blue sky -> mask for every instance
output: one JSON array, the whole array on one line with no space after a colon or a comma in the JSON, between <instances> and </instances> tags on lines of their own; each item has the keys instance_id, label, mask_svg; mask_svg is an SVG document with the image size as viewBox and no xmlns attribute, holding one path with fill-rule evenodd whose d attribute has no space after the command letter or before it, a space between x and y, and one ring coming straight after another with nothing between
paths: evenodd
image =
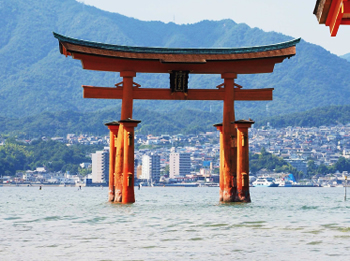
<instances>
[{"instance_id":1,"label":"blue sky","mask_svg":"<svg viewBox=\"0 0 350 261\"><path fill-rule=\"evenodd\" d=\"M307 41L321 46L333 53L339 55L350 53L350 26L342 26L339 30L337 37L334 38L330 37L329 29L323 25L319 25L316 18L312 13L317 0L295 0L291 1L283 0L175 0L85 0L77 0L104 10L118 13L141 20L148 21L153 20L162 21L166 23L171 22L182 24L195 23L204 20L212 20L231 19L238 23L245 23L252 27L257 27L267 31L274 31L295 37L301 37Z\"/></svg>"}]
</instances>

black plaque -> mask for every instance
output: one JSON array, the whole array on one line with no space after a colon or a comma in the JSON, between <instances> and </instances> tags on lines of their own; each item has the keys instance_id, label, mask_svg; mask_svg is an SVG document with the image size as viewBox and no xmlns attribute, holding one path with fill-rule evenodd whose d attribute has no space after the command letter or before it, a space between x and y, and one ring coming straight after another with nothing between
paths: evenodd
<instances>
[{"instance_id":1,"label":"black plaque","mask_svg":"<svg viewBox=\"0 0 350 261\"><path fill-rule=\"evenodd\" d=\"M188 89L188 85L189 71L172 71L170 74L170 88L172 93L175 92L182 92L187 93Z\"/></svg>"}]
</instances>

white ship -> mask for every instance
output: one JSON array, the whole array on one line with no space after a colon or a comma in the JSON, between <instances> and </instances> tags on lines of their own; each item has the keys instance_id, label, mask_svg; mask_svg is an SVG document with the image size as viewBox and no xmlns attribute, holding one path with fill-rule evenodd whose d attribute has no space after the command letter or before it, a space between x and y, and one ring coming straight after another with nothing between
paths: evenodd
<instances>
[{"instance_id":1,"label":"white ship","mask_svg":"<svg viewBox=\"0 0 350 261\"><path fill-rule=\"evenodd\" d=\"M274 182L276 181L273 178L269 177L260 177L258 178L257 179L257 180L253 182L253 185L256 187L278 187L279 185L279 184Z\"/></svg>"},{"instance_id":2,"label":"white ship","mask_svg":"<svg viewBox=\"0 0 350 261\"><path fill-rule=\"evenodd\" d=\"M276 178L275 183L279 185L279 187L292 187L292 182L283 178L279 179L277 179Z\"/></svg>"}]
</instances>

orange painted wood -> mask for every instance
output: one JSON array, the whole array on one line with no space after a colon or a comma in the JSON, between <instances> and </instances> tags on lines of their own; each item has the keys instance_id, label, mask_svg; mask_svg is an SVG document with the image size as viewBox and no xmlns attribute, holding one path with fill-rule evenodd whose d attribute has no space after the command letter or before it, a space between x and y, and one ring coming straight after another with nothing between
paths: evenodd
<instances>
[{"instance_id":1,"label":"orange painted wood","mask_svg":"<svg viewBox=\"0 0 350 261\"><path fill-rule=\"evenodd\" d=\"M252 124L236 124L237 128L237 201L246 202L251 202L249 190L249 148L248 129ZM243 181L245 178L245 182Z\"/></svg>"},{"instance_id":2,"label":"orange painted wood","mask_svg":"<svg viewBox=\"0 0 350 261\"><path fill-rule=\"evenodd\" d=\"M134 148L133 144L129 144L129 134L133 135L133 128L124 125L124 154L123 175L123 193L122 203L126 204L127 203L134 203L135 201L134 190Z\"/></svg>"},{"instance_id":3,"label":"orange painted wood","mask_svg":"<svg viewBox=\"0 0 350 261\"><path fill-rule=\"evenodd\" d=\"M133 77L130 75L136 74L132 72L127 72L123 73L120 74L123 78L123 94L121 112L121 120L125 120L129 118L132 118L133 104Z\"/></svg>"},{"instance_id":4,"label":"orange painted wood","mask_svg":"<svg viewBox=\"0 0 350 261\"><path fill-rule=\"evenodd\" d=\"M296 49L295 47L291 47L281 50L279 50L280 56L269 58L223 61L208 61L205 63L162 63L157 60L138 60L114 58L76 53L72 55L74 59L81 60L83 69L102 71L120 72L125 71L134 71L140 73L168 73L173 70L186 70L193 74L220 74L227 71L233 71L238 74L245 74L268 73L272 73L276 63L280 63L287 57L295 55Z\"/></svg>"},{"instance_id":5,"label":"orange painted wood","mask_svg":"<svg viewBox=\"0 0 350 261\"><path fill-rule=\"evenodd\" d=\"M122 123L124 127L124 152L123 175L123 192L122 203L126 204L135 202L134 185L134 128L138 125L134 123Z\"/></svg>"},{"instance_id":6,"label":"orange painted wood","mask_svg":"<svg viewBox=\"0 0 350 261\"><path fill-rule=\"evenodd\" d=\"M343 16L342 9L343 0L334 0L332 3L326 22L326 25L329 26L330 30L331 36L335 37L337 33Z\"/></svg>"},{"instance_id":7,"label":"orange painted wood","mask_svg":"<svg viewBox=\"0 0 350 261\"><path fill-rule=\"evenodd\" d=\"M220 158L219 175L219 200L222 201L223 201L224 181L223 170L224 163L223 159L224 159L223 153L224 149L223 142L223 132L222 124L216 126L217 130L220 131Z\"/></svg>"},{"instance_id":8,"label":"orange painted wood","mask_svg":"<svg viewBox=\"0 0 350 261\"><path fill-rule=\"evenodd\" d=\"M84 54L92 56L108 57L108 58L124 60L124 61L133 60L136 62L148 60L151 61L157 61L164 64L187 64L191 63L204 64L210 62L240 60L248 59L247 60L277 57L282 56L294 55L296 53L290 53L290 47L281 47L280 49L255 51L251 52L242 50L242 52L233 53L229 51L225 53L197 53L194 51L190 53L183 49L183 53L152 52L151 48L148 52L114 50L83 45L60 41L63 49L65 49L73 55L76 60L80 54Z\"/></svg>"},{"instance_id":9,"label":"orange painted wood","mask_svg":"<svg viewBox=\"0 0 350 261\"><path fill-rule=\"evenodd\" d=\"M106 99L122 99L123 97L123 88L119 88L112 87L114 88L108 87L96 87L83 85L83 98L87 98Z\"/></svg>"},{"instance_id":10,"label":"orange painted wood","mask_svg":"<svg viewBox=\"0 0 350 261\"><path fill-rule=\"evenodd\" d=\"M338 11L334 16L334 20L332 19L330 27L331 35L332 37L336 36L340 26L343 16L342 8L340 7Z\"/></svg>"},{"instance_id":11,"label":"orange painted wood","mask_svg":"<svg viewBox=\"0 0 350 261\"><path fill-rule=\"evenodd\" d=\"M231 145L232 147L232 136L235 136L235 130L232 126L231 122L235 120L234 109L235 92L234 85L234 78L224 78L224 82L225 96L223 110L223 164L223 176L224 180L223 201L226 202L234 202L236 192L233 186L232 181L235 170L233 170L233 167L235 159L232 154Z\"/></svg>"},{"instance_id":12,"label":"orange painted wood","mask_svg":"<svg viewBox=\"0 0 350 261\"><path fill-rule=\"evenodd\" d=\"M187 96L184 93L178 92L171 94L170 89L146 88L133 88L133 99L160 100L224 100L225 96L225 92L224 89L189 89ZM123 99L123 88L119 87L115 88L107 87L98 87L82 85L83 89L84 87L83 96L85 98L112 99ZM273 88L267 88L265 89L235 89L235 100L240 101L254 101L273 100Z\"/></svg>"},{"instance_id":13,"label":"orange painted wood","mask_svg":"<svg viewBox=\"0 0 350 261\"><path fill-rule=\"evenodd\" d=\"M234 200L232 201L236 201L237 187L237 174L236 170L237 162L237 149L235 141L237 139L235 138L237 135L237 131L234 127L232 131L231 138L231 146L230 150L231 160L231 175L230 180L231 184L230 185L232 188L232 192ZM232 124L230 125L233 127Z\"/></svg>"},{"instance_id":14,"label":"orange painted wood","mask_svg":"<svg viewBox=\"0 0 350 261\"><path fill-rule=\"evenodd\" d=\"M235 100L238 101L256 101L273 100L273 92L274 88L267 88L265 89L244 89L246 90L239 89L235 89Z\"/></svg>"},{"instance_id":15,"label":"orange painted wood","mask_svg":"<svg viewBox=\"0 0 350 261\"><path fill-rule=\"evenodd\" d=\"M118 132L119 126L109 126L110 132L110 146L109 165L109 195L108 200L109 202L113 202L114 201L115 193L115 188L114 183L115 179L114 175L115 169L116 149L116 146L115 141L118 134Z\"/></svg>"},{"instance_id":16,"label":"orange painted wood","mask_svg":"<svg viewBox=\"0 0 350 261\"><path fill-rule=\"evenodd\" d=\"M326 1L318 1L318 8L315 14L318 18L319 24L324 24L329 27L330 33L332 37L336 36L339 29L340 25L350 25L350 19L346 17L350 15L350 0L328 0Z\"/></svg>"},{"instance_id":17,"label":"orange painted wood","mask_svg":"<svg viewBox=\"0 0 350 261\"><path fill-rule=\"evenodd\" d=\"M331 22L336 11L337 10L339 9L341 4L342 4L342 0L332 0L330 8L325 23L326 26L330 26Z\"/></svg>"},{"instance_id":18,"label":"orange painted wood","mask_svg":"<svg viewBox=\"0 0 350 261\"><path fill-rule=\"evenodd\" d=\"M122 180L123 176L123 172L124 152L124 128L122 124L119 127L117 139L116 153L115 170L114 180L115 190L115 195L114 202L122 202L122 200L123 194L122 196L123 187Z\"/></svg>"},{"instance_id":19,"label":"orange painted wood","mask_svg":"<svg viewBox=\"0 0 350 261\"><path fill-rule=\"evenodd\" d=\"M272 50L247 52L227 53L222 53L218 54L212 53L159 53L145 52L123 51L114 50L76 44L60 40L61 52L66 55L69 53L73 58L81 60L84 69L111 71L129 71L161 73L166 73L170 70L188 70L192 73L216 73L220 74L229 71L234 71L237 73L262 73L267 70L271 72L275 63L280 62L284 59L296 55L295 46ZM266 64L271 69L265 69L259 70L257 66ZM242 67L243 63L247 66Z\"/></svg>"},{"instance_id":20,"label":"orange painted wood","mask_svg":"<svg viewBox=\"0 0 350 261\"><path fill-rule=\"evenodd\" d=\"M112 131L110 131L110 145L109 164L109 195L108 200L109 202L113 202L114 200L114 178L115 160L115 154L114 135Z\"/></svg>"},{"instance_id":21,"label":"orange painted wood","mask_svg":"<svg viewBox=\"0 0 350 261\"><path fill-rule=\"evenodd\" d=\"M350 1L346 0L343 0L342 11L344 14L350 14Z\"/></svg>"}]
</instances>

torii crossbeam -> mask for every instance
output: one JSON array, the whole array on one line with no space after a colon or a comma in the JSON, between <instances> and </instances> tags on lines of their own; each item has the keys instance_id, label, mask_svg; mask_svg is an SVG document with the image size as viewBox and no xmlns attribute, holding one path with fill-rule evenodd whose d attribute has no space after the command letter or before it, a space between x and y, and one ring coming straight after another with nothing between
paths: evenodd
<instances>
[{"instance_id":1,"label":"torii crossbeam","mask_svg":"<svg viewBox=\"0 0 350 261\"><path fill-rule=\"evenodd\" d=\"M223 100L223 123L215 125L220 131L220 201L229 202L250 202L249 187L248 129L255 122L249 121L235 121L234 106L234 101L255 101L272 100L273 89L252 89L242 90L240 86L234 82L238 74L245 74L268 73L272 72L276 63L280 63L285 59L295 55L296 51L295 47L300 39L278 44L244 48L163 48L135 47L105 44L80 40L53 33L59 41L60 53L81 60L84 69L120 72L123 81L114 87L98 87L83 85L85 98L112 99L122 99L121 121L108 124L111 134L111 149L109 185L109 201L128 203L135 203L134 190L134 147L133 143L134 129L140 121L132 120L133 99L160 100ZM133 81L137 73L170 73L170 89L148 88L142 88ZM224 82L215 89L188 89L188 74L220 74Z\"/></svg>"},{"instance_id":2,"label":"torii crossbeam","mask_svg":"<svg viewBox=\"0 0 350 261\"><path fill-rule=\"evenodd\" d=\"M225 89L221 88L217 90L203 89L189 89L187 93L179 92L171 93L169 89L151 88L144 88L134 87L132 91L133 99L148 100L221 100L223 101L225 97ZM123 87L112 88L110 87L99 87L89 86L83 85L84 91L83 97L86 98L111 99L123 99ZM273 88L258 89L254 89L242 90L238 88L235 88L235 96L234 100L239 101L261 101L272 100L273 95L272 94Z\"/></svg>"}]
</instances>

